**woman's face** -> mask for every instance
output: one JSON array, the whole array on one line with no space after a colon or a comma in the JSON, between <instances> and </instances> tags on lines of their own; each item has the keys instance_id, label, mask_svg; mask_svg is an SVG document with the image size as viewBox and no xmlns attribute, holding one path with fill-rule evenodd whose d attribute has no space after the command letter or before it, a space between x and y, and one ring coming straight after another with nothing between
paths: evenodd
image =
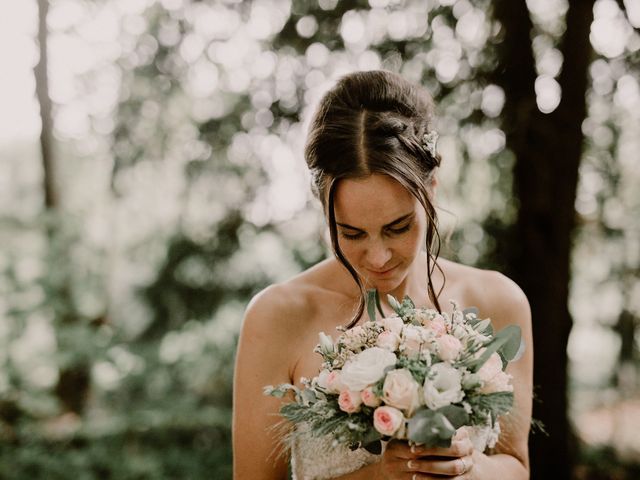
<instances>
[{"instance_id":1,"label":"woman's face","mask_svg":"<svg viewBox=\"0 0 640 480\"><path fill-rule=\"evenodd\" d=\"M339 245L346 258L366 283L382 292L389 292L397 288L404 280L424 244L427 224L424 210L416 198L399 183L387 175L374 174L366 178L341 180L336 187L334 195L335 214Z\"/></svg>"}]
</instances>

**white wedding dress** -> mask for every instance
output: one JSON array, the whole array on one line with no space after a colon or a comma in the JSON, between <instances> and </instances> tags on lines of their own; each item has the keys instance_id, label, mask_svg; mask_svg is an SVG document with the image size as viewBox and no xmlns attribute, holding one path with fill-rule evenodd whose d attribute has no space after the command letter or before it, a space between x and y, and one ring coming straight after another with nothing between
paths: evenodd
<instances>
[{"instance_id":1,"label":"white wedding dress","mask_svg":"<svg viewBox=\"0 0 640 480\"><path fill-rule=\"evenodd\" d=\"M353 451L343 446L332 446L332 437L314 437L304 430L292 438L291 445L291 462L292 480L320 480L331 479L357 470L365 466L379 461L381 457L370 453L362 448Z\"/></svg>"}]
</instances>

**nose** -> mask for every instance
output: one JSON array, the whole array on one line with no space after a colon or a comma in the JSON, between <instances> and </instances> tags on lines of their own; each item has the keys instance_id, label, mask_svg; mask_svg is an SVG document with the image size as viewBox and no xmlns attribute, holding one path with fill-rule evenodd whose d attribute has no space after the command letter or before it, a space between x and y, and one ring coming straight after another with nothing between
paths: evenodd
<instances>
[{"instance_id":1,"label":"nose","mask_svg":"<svg viewBox=\"0 0 640 480\"><path fill-rule=\"evenodd\" d=\"M392 257L392 252L384 242L378 239L379 240L373 240L368 247L366 254L366 260L369 267L374 270L381 271L391 266L387 264Z\"/></svg>"}]
</instances>

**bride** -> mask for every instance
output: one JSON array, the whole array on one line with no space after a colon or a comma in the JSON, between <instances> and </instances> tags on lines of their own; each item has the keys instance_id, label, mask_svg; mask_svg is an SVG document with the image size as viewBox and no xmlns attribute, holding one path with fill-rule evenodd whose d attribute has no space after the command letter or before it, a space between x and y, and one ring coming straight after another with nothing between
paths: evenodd
<instances>
[{"instance_id":1,"label":"bride","mask_svg":"<svg viewBox=\"0 0 640 480\"><path fill-rule=\"evenodd\" d=\"M481 480L529 478L528 440L532 402L532 361L531 314L526 296L514 282L498 272L478 269L438 257L439 243L435 205L440 157L436 151L437 133L432 129L433 104L426 90L389 71L363 71L345 75L323 96L312 120L304 154L312 175L314 195L321 201L328 223L334 255L283 283L270 286L253 297L246 310L237 352L234 385L233 433L234 478L244 480L287 479L289 457L293 479L423 479L448 478ZM399 299L408 294L418 306L451 312L450 298L465 306L477 306L481 318L490 317L496 330L513 323L521 327L526 349L523 357L507 366L514 386L514 409L501 419L502 434L495 448L485 451L478 450L462 428L449 448L417 448L400 441L389 442L378 456L361 449L332 448L328 439L300 436L285 448L286 456L278 453L283 441L274 427L281 419L278 414L282 400L262 395L263 386L291 383L301 386L300 378L317 376L322 358L313 351L321 331L331 333L340 325L351 326L366 321L363 292L375 287L385 300L388 293ZM393 313L389 305L383 302L385 316Z\"/></svg>"}]
</instances>

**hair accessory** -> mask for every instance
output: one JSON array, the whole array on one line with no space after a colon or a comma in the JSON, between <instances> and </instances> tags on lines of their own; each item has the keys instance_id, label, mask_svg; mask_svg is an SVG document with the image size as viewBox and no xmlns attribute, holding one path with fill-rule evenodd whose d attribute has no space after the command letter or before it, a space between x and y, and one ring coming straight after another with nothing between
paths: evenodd
<instances>
[{"instance_id":1,"label":"hair accessory","mask_svg":"<svg viewBox=\"0 0 640 480\"><path fill-rule=\"evenodd\" d=\"M422 146L429 152L431 156L435 158L436 154L436 145L439 135L436 131L433 130L423 135L423 141Z\"/></svg>"}]
</instances>

